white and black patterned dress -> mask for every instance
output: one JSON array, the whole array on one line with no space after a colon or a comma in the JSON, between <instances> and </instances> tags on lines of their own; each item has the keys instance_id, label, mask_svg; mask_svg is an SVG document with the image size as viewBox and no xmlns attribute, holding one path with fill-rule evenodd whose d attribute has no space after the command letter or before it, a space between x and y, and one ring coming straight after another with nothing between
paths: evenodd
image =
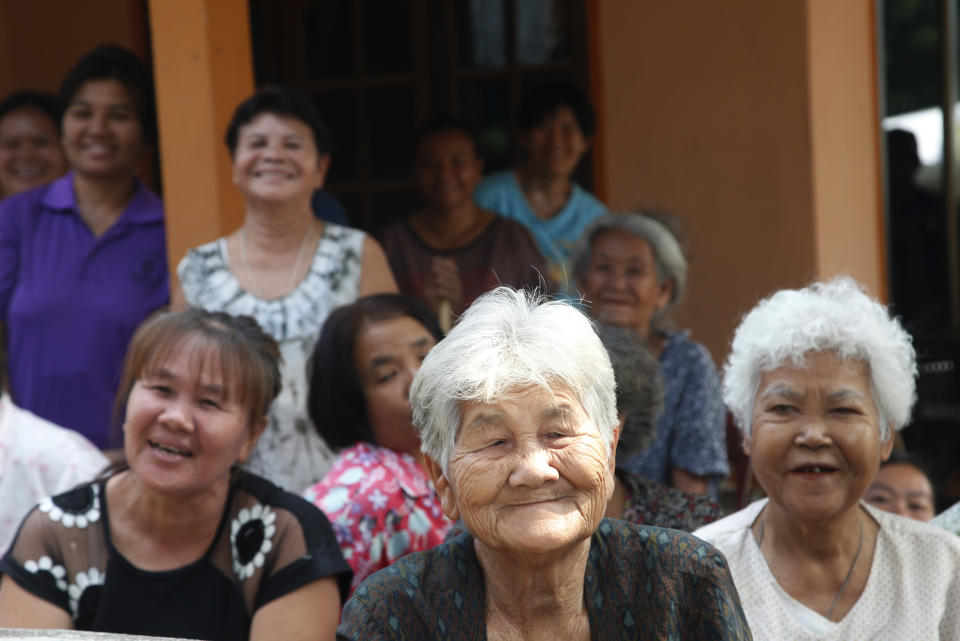
<instances>
[{"instance_id":1,"label":"white and black patterned dress","mask_svg":"<svg viewBox=\"0 0 960 641\"><path fill-rule=\"evenodd\" d=\"M209 310L251 316L279 343L283 359L281 370L283 389L270 409L268 426L247 463L247 468L292 492L299 493L321 480L336 458L310 422L306 412L307 395L306 364L328 314L337 307L353 302L358 297L364 236L362 231L330 223L325 223L309 272L296 288L284 297L272 300L264 300L245 290L231 272L224 238L190 250L178 265L178 274L185 297L189 305Z\"/></svg>"}]
</instances>

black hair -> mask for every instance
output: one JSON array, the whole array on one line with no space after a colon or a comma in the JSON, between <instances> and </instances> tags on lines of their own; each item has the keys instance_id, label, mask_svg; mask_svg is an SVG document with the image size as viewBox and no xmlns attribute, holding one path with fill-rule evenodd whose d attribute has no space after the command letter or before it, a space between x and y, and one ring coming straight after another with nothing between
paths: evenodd
<instances>
[{"instance_id":1,"label":"black hair","mask_svg":"<svg viewBox=\"0 0 960 641\"><path fill-rule=\"evenodd\" d=\"M570 108L584 137L592 136L595 130L596 122L595 113L585 93L572 85L564 83L542 85L534 89L523 98L518 111L518 127L521 132L526 132L535 127L564 107Z\"/></svg>"},{"instance_id":2,"label":"black hair","mask_svg":"<svg viewBox=\"0 0 960 641\"><path fill-rule=\"evenodd\" d=\"M465 121L448 115L441 115L430 119L422 124L417 130L414 141L413 150L415 156L424 140L432 135L450 131L460 133L467 137L473 146L475 152L479 157L480 153L476 134L472 126Z\"/></svg>"},{"instance_id":3,"label":"black hair","mask_svg":"<svg viewBox=\"0 0 960 641\"><path fill-rule=\"evenodd\" d=\"M895 464L900 464L912 466L919 471L930 481L932 487L932 480L930 471L923 459L916 455L905 450L894 448L886 461L881 462L881 468L888 465Z\"/></svg>"},{"instance_id":4,"label":"black hair","mask_svg":"<svg viewBox=\"0 0 960 641\"><path fill-rule=\"evenodd\" d=\"M418 322L439 342L444 336L434 315L425 304L418 300L398 294L378 294L361 298L351 304L336 309L327 317L307 366L309 385L307 407L309 416L320 435L332 449L348 448L358 442L374 442L373 432L368 420L366 402L354 363L354 353L357 337L362 328L368 323L391 320L400 317L409 317Z\"/></svg>"},{"instance_id":5,"label":"black hair","mask_svg":"<svg viewBox=\"0 0 960 641\"><path fill-rule=\"evenodd\" d=\"M322 156L331 153L332 144L329 132L312 99L301 91L285 87L271 87L261 89L239 104L235 110L225 134L225 143L231 155L234 155L238 144L239 130L263 113L296 118L305 124L310 128L318 155Z\"/></svg>"},{"instance_id":6,"label":"black hair","mask_svg":"<svg viewBox=\"0 0 960 641\"><path fill-rule=\"evenodd\" d=\"M0 102L0 121L12 112L24 109L30 109L41 112L53 122L55 130L60 133L63 108L57 97L50 93L33 91L22 91L11 94Z\"/></svg>"},{"instance_id":7,"label":"black hair","mask_svg":"<svg viewBox=\"0 0 960 641\"><path fill-rule=\"evenodd\" d=\"M150 144L155 143L157 130L152 75L145 63L134 53L123 47L114 44L100 45L82 56L67 73L60 86L59 97L64 109L68 109L72 101L83 85L89 81L106 80L117 80L130 94L136 109L144 141Z\"/></svg>"}]
</instances>

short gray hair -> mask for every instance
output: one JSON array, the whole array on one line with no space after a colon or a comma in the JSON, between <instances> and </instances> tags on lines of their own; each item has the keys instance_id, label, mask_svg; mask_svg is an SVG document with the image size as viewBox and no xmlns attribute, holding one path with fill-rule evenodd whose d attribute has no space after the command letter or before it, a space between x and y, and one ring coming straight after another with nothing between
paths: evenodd
<instances>
[{"instance_id":1,"label":"short gray hair","mask_svg":"<svg viewBox=\"0 0 960 641\"><path fill-rule=\"evenodd\" d=\"M838 277L826 283L818 282L800 290L782 290L757 304L743 319L736 331L724 370L724 399L744 435L750 437L752 414L761 374L787 364L802 366L806 355L815 352L831 351L842 358L859 360L868 367L873 400L878 410L880 439L884 440L907 424L915 398L917 368L915 355L910 336L884 306L866 294L858 283L849 277Z\"/></svg>"},{"instance_id":2,"label":"short gray hair","mask_svg":"<svg viewBox=\"0 0 960 641\"><path fill-rule=\"evenodd\" d=\"M612 448L617 421L614 374L608 356L589 319L569 303L547 299L536 292L500 287L476 299L449 334L428 353L411 386L410 399L413 410L413 422L419 432L423 452L439 463L445 474L461 422L460 405L467 402L497 403L525 388L537 386L550 390L562 390L574 397L597 428L608 449Z\"/></svg>"},{"instance_id":3,"label":"short gray hair","mask_svg":"<svg viewBox=\"0 0 960 641\"><path fill-rule=\"evenodd\" d=\"M597 217L585 228L572 254L571 263L575 277L579 279L586 275L592 258L592 242L598 234L608 231L624 231L645 241L652 251L655 261L658 280L660 284L671 279L675 285L666 309L671 307L682 299L686 290L688 264L682 248L677 238L666 225L651 216L641 213L609 213Z\"/></svg>"},{"instance_id":4,"label":"short gray hair","mask_svg":"<svg viewBox=\"0 0 960 641\"><path fill-rule=\"evenodd\" d=\"M650 352L645 343L635 332L611 326L598 325L598 333L611 361L616 381L617 411L626 418L619 436L617 450L617 462L624 462L638 452L649 446L656 434L656 421L663 407L663 394L659 363Z\"/></svg>"}]
</instances>

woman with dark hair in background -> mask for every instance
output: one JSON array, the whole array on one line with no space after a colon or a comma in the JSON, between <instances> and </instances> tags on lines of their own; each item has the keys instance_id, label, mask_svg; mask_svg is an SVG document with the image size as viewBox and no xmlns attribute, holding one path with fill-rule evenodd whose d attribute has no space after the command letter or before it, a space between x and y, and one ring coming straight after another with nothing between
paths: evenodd
<instances>
[{"instance_id":1,"label":"woman with dark hair in background","mask_svg":"<svg viewBox=\"0 0 960 641\"><path fill-rule=\"evenodd\" d=\"M519 165L515 169L492 173L477 188L475 196L478 205L522 224L530 230L549 266L551 279L565 288L570 278L566 265L574 245L584 229L593 219L606 211L606 206L573 181L572 177L581 159L589 148L595 128L595 115L586 95L575 87L564 84L549 84L537 88L525 97L518 111L519 146L523 155Z\"/></svg>"},{"instance_id":2,"label":"woman with dark hair in background","mask_svg":"<svg viewBox=\"0 0 960 641\"><path fill-rule=\"evenodd\" d=\"M936 513L934 492L927 467L919 457L902 450L894 449L888 459L882 462L873 482L867 490L863 500L883 510L925 522L931 521Z\"/></svg>"},{"instance_id":3,"label":"woman with dark hair in background","mask_svg":"<svg viewBox=\"0 0 960 641\"><path fill-rule=\"evenodd\" d=\"M265 428L267 410L281 387L278 346L251 318L194 310L156 315L141 326L131 343L117 397L118 416L123 416L125 462L104 478L42 501L26 518L9 552L0 563L0 627L55 628L216 640L332 640L350 575L325 517L310 504L258 477L238 470Z\"/></svg>"},{"instance_id":4,"label":"woman with dark hair in background","mask_svg":"<svg viewBox=\"0 0 960 641\"><path fill-rule=\"evenodd\" d=\"M475 136L466 124L451 118L441 117L427 123L418 132L414 153L414 177L423 206L404 219L387 226L382 235L383 244L401 292L425 301L445 323L441 301L447 301L449 312L459 316L477 296L499 285L518 287L538 287L546 276L544 261L530 233L519 223L505 219L477 205L473 199L473 193L482 176L483 161L478 153Z\"/></svg>"},{"instance_id":5,"label":"woman with dark hair in background","mask_svg":"<svg viewBox=\"0 0 960 641\"><path fill-rule=\"evenodd\" d=\"M323 183L329 163L329 135L311 99L301 92L284 88L260 90L237 107L224 138L233 160L234 181L247 200L243 226L231 234L189 251L177 267L183 297L188 305L254 317L279 344L283 355L283 389L271 408L269 426L249 460L249 468L289 490L299 493L323 477L334 457L306 416L307 397L306 364L328 312L365 294L396 291L396 286L381 247L362 231L315 219L311 210L311 196Z\"/></svg>"},{"instance_id":6,"label":"woman with dark hair in background","mask_svg":"<svg viewBox=\"0 0 960 641\"><path fill-rule=\"evenodd\" d=\"M442 542L450 526L423 465L420 440L412 423L409 389L414 376L427 352L442 338L441 330L429 310L416 300L390 293L366 297L330 313L310 361L309 415L328 445L342 451L324 480L306 491L305 497L323 510L331 521L342 551L355 572L351 592L371 573L389 565L405 554L430 548Z\"/></svg>"},{"instance_id":7,"label":"woman with dark hair in background","mask_svg":"<svg viewBox=\"0 0 960 641\"><path fill-rule=\"evenodd\" d=\"M22 407L59 425L76 429L101 448L117 443L108 443L112 403L125 349L135 329L151 312L169 303L163 209L159 198L136 176L144 148L153 142L155 130L151 73L132 52L108 44L85 54L67 74L61 86L63 146L71 171L47 186L10 197L0 203L0 314L6 327L9 382L14 400Z\"/></svg>"},{"instance_id":8,"label":"woman with dark hair in background","mask_svg":"<svg viewBox=\"0 0 960 641\"><path fill-rule=\"evenodd\" d=\"M63 109L55 96L43 92L24 91L12 94L0 102L0 199L43 185L61 176L66 170L66 163L60 143L60 124Z\"/></svg>"}]
</instances>

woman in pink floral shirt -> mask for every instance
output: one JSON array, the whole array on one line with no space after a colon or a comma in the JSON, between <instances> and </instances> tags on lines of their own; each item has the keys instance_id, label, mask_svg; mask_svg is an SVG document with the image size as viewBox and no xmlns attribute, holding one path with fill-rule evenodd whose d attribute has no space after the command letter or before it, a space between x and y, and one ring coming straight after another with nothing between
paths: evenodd
<instances>
[{"instance_id":1,"label":"woman in pink floral shirt","mask_svg":"<svg viewBox=\"0 0 960 641\"><path fill-rule=\"evenodd\" d=\"M419 437L413 425L408 393L413 377L426 354L443 335L432 313L420 302L393 293L364 297L329 314L310 362L309 414L318 431L332 448L341 450L339 457L323 480L306 491L304 496L324 511L333 526L342 551L354 572L351 593L367 575L387 566L406 553L428 549L442 542L451 524L443 514L433 486L423 468Z\"/></svg>"}]
</instances>

